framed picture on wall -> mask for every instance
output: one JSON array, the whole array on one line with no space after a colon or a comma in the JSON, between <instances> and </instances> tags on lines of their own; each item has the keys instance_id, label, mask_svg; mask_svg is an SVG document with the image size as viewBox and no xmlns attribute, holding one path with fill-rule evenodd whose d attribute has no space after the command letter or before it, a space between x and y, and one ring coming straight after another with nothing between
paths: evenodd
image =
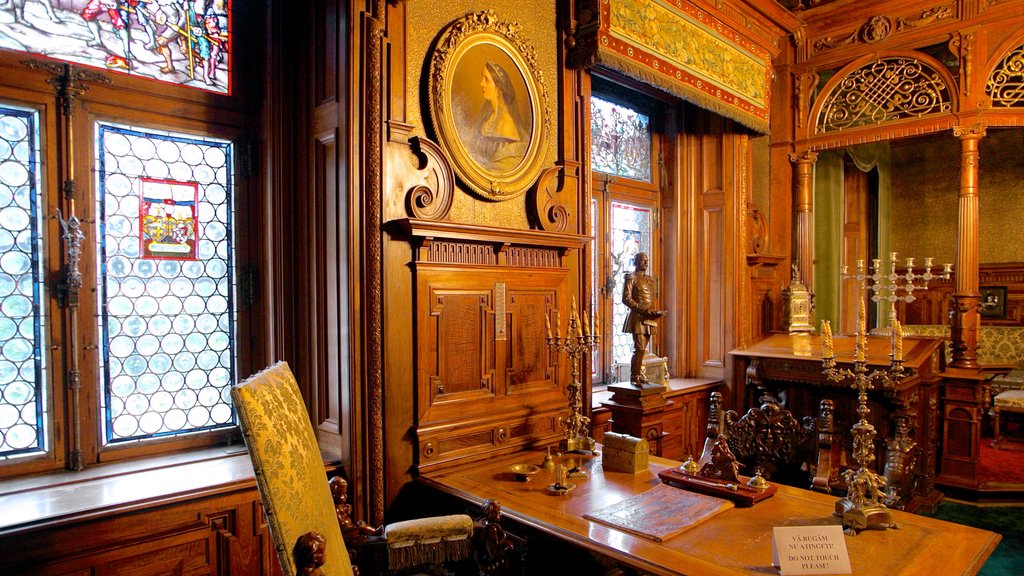
<instances>
[{"instance_id":1,"label":"framed picture on wall","mask_svg":"<svg viewBox=\"0 0 1024 576\"><path fill-rule=\"evenodd\" d=\"M995 319L1002 319L1006 317L1006 303L1007 287L980 287L979 313L982 318Z\"/></svg>"},{"instance_id":2,"label":"framed picture on wall","mask_svg":"<svg viewBox=\"0 0 1024 576\"><path fill-rule=\"evenodd\" d=\"M524 39L520 25L501 21L489 10L467 15L449 24L434 50L430 65L430 115L441 146L450 160L458 178L483 199L496 201L512 199L524 194L539 175L544 163L551 115L548 107L546 91L533 47Z\"/></svg>"}]
</instances>

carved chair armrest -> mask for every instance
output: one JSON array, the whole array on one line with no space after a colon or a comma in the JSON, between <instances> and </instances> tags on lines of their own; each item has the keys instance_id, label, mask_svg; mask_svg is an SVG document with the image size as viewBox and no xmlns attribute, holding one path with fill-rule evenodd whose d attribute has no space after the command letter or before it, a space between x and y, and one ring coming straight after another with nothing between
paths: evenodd
<instances>
[{"instance_id":1,"label":"carved chair armrest","mask_svg":"<svg viewBox=\"0 0 1024 576\"><path fill-rule=\"evenodd\" d=\"M347 483L342 477L334 477L329 482L340 527L353 562L364 567L364 572L383 573L382 567L392 570L402 570L421 565L436 565L464 560L473 557L483 575L497 574L505 567L511 551L523 548L519 539L506 535L500 524L501 516L500 505L494 501L486 501L481 508L481 520L475 521L467 514L430 517L392 523L382 527L374 528L361 521L352 521L352 506L347 503Z\"/></svg>"}]
</instances>

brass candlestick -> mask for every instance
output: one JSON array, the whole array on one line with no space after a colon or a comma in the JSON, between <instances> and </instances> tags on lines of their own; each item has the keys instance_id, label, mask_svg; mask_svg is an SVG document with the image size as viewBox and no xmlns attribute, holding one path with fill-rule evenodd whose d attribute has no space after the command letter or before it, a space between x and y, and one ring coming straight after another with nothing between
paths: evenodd
<instances>
[{"instance_id":1,"label":"brass candlestick","mask_svg":"<svg viewBox=\"0 0 1024 576\"><path fill-rule=\"evenodd\" d=\"M875 428L867 421L867 392L877 385L884 389L892 389L904 374L902 351L902 331L898 321L893 319L894 325L891 334L890 366L885 369L878 369L868 372L867 363L867 337L865 304L863 298L859 296L855 354L853 369L836 367L831 329L828 321L822 321L822 339L823 371L829 380L838 383L849 381L852 387L858 391L858 413L860 420L852 426L853 448L853 458L858 466L844 472L843 477L848 487L847 495L836 502L835 515L841 517L844 526L849 533L868 528L898 528L889 509L885 505L887 479L870 469L870 465L876 459L873 441L876 434Z\"/></svg>"},{"instance_id":2,"label":"brass candlestick","mask_svg":"<svg viewBox=\"0 0 1024 576\"><path fill-rule=\"evenodd\" d=\"M581 324L574 297L572 304L566 335L562 338L558 311L555 310L556 333L552 336L550 319L545 315L547 345L550 351L565 355L571 361L571 379L569 385L569 405L571 413L567 421L564 436L559 446L561 452L590 452L597 456L596 442L589 434L590 419L582 414L582 384L580 380L580 360L584 354L590 354L600 340L598 333L598 321L596 316L592 332L586 311Z\"/></svg>"}]
</instances>

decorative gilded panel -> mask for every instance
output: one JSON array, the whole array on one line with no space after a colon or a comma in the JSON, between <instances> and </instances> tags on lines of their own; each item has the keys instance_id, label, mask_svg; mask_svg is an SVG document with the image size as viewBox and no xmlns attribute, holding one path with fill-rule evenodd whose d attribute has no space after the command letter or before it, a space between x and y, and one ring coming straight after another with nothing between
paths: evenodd
<instances>
[{"instance_id":1,"label":"decorative gilded panel","mask_svg":"<svg viewBox=\"0 0 1024 576\"><path fill-rule=\"evenodd\" d=\"M1002 58L992 72L986 84L986 95L992 98L992 107L1024 107L1024 44L1015 48Z\"/></svg>"},{"instance_id":2,"label":"decorative gilded panel","mask_svg":"<svg viewBox=\"0 0 1024 576\"><path fill-rule=\"evenodd\" d=\"M686 2L662 0L604 0L594 9L598 15L598 26L582 26L571 59L575 65L599 63L654 85L739 122L755 130L767 131L772 70L770 55L742 34L713 17L706 11Z\"/></svg>"},{"instance_id":3,"label":"decorative gilded panel","mask_svg":"<svg viewBox=\"0 0 1024 576\"><path fill-rule=\"evenodd\" d=\"M819 134L865 126L880 125L910 118L915 118L951 112L952 108L952 92L944 76L925 62L909 57L895 56L876 59L854 70L838 81L824 97L817 116L815 132Z\"/></svg>"}]
</instances>

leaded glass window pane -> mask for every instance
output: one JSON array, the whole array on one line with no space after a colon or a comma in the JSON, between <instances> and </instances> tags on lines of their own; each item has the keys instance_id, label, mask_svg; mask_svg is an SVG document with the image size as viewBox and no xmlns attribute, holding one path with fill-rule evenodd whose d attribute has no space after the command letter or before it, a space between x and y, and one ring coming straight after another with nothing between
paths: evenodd
<instances>
[{"instance_id":1,"label":"leaded glass window pane","mask_svg":"<svg viewBox=\"0 0 1024 576\"><path fill-rule=\"evenodd\" d=\"M99 123L96 167L99 189L97 210L103 221L103 233L98 240L100 307L104 388L105 438L109 443L227 427L236 421L228 393L236 372L233 223L232 147L230 142Z\"/></svg>"},{"instance_id":2,"label":"leaded glass window pane","mask_svg":"<svg viewBox=\"0 0 1024 576\"><path fill-rule=\"evenodd\" d=\"M230 92L232 0L66 0L11 0L0 7L0 46L7 48L90 66L223 93Z\"/></svg>"},{"instance_id":3,"label":"leaded glass window pane","mask_svg":"<svg viewBox=\"0 0 1024 576\"><path fill-rule=\"evenodd\" d=\"M632 357L633 347L632 334L623 333L621 329L628 314L628 308L622 302L622 289L625 274L633 271L633 259L638 252L645 252L651 256L651 220L652 210L648 207L613 201L611 205L611 238L610 255L612 259L615 288L613 299L613 363L618 364L629 364Z\"/></svg>"},{"instance_id":4,"label":"leaded glass window pane","mask_svg":"<svg viewBox=\"0 0 1024 576\"><path fill-rule=\"evenodd\" d=\"M651 160L652 140L648 117L635 110L606 101L592 96L591 103L592 170L646 182L651 182Z\"/></svg>"},{"instance_id":5,"label":"leaded glass window pane","mask_svg":"<svg viewBox=\"0 0 1024 576\"><path fill-rule=\"evenodd\" d=\"M45 324L42 277L41 205L39 175L38 120L35 112L0 106L0 312L0 460L46 451L46 410L44 362L42 351Z\"/></svg>"}]
</instances>

